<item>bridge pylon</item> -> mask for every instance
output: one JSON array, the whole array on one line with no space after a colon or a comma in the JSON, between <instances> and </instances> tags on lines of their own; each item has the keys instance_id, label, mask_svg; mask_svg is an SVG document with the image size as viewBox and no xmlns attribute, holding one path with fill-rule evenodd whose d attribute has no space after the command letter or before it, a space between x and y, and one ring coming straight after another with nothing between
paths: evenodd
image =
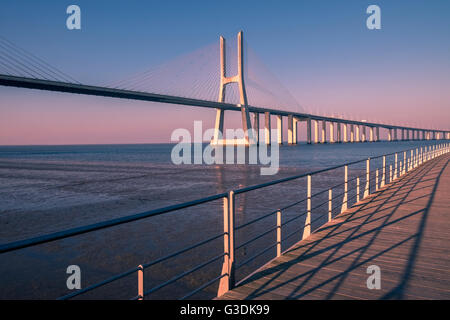
<instances>
[{"instance_id":1,"label":"bridge pylon","mask_svg":"<svg viewBox=\"0 0 450 320\"><path fill-rule=\"evenodd\" d=\"M235 76L226 76L226 50L224 37L220 36L220 84L218 102L225 102L226 86L231 83L237 83L239 88L240 101L240 105L242 117L242 125L244 133L244 139L236 139L228 140L223 138L224 110L222 109L217 109L216 114L214 137L210 144L217 145L224 145L228 144L239 145L246 144L244 145L256 144L255 135L252 128L248 106L248 101L245 87L244 76L244 63L243 40L243 33L241 30L237 36L237 51L238 59L237 63L238 71Z\"/></svg>"}]
</instances>

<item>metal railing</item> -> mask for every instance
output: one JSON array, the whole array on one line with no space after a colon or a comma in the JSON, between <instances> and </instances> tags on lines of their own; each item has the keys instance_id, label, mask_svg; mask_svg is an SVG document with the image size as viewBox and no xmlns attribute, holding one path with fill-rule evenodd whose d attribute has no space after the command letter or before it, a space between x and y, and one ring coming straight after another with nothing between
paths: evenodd
<instances>
[{"instance_id":1,"label":"metal railing","mask_svg":"<svg viewBox=\"0 0 450 320\"><path fill-rule=\"evenodd\" d=\"M400 151L347 163L329 168L319 170L242 188L183 203L93 224L6 244L0 245L0 253L4 253L78 235L164 214L218 200L223 200L223 232L152 261L138 266L74 292L59 298L63 300L73 298L133 274L137 272L138 286L138 294L130 299L141 300L146 296L159 290L217 261L223 259L222 271L219 275L202 284L194 290L184 295L181 299L188 298L219 281L218 296L222 295L247 278L237 282L235 275L237 270L272 249L276 249L276 258L283 253L282 244L294 235L302 232L302 239L306 238L312 233L311 225L320 220L329 221L333 219L333 212L337 210L341 213L371 194L374 186L376 191L426 162L450 151L450 143L444 143ZM307 197L289 204L239 225L235 225L235 199L237 195L295 180L302 178L307 178ZM150 267L163 262L200 247L220 238L224 240L224 252L185 271L156 286L148 289L144 289L144 270ZM344 167L344 182L332 186L312 194L312 176ZM236 231L241 230L257 222L276 215L276 225L253 237L236 246ZM276 234L276 241L243 261L236 263L236 251L272 233ZM361 195L361 179L359 175L349 179L349 166L366 162ZM306 202L306 210L283 222L283 214L286 210ZM283 236L283 230L286 226L302 217L305 219L304 225ZM312 208L312 199L321 195L325 195L328 191L328 199ZM326 216L320 214L312 219L313 215L318 208L327 205ZM381 159L382 163L380 168L371 169L371 162L376 159ZM350 197L349 183L356 183L355 194ZM343 187L343 192L333 195L333 190ZM333 206L333 201L339 197L337 205ZM399 160L399 155L403 155L403 161ZM387 166L389 158L392 163Z\"/></svg>"}]
</instances>

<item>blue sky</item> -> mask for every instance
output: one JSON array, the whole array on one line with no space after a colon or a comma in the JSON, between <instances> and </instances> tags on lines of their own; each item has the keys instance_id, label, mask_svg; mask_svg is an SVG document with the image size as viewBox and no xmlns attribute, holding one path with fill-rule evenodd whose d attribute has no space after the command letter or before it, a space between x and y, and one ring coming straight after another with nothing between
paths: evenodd
<instances>
[{"instance_id":1,"label":"blue sky","mask_svg":"<svg viewBox=\"0 0 450 320\"><path fill-rule=\"evenodd\" d=\"M450 115L450 1L185 1L37 1L3 0L0 4L0 34L10 40L80 80L88 82L101 82L121 78L217 41L220 34L232 37L240 30L244 30L246 40L267 66L309 111L327 114L347 114L357 118L361 117L414 125L449 128ZM0 94L7 98L0 101L0 113L6 114L19 123L23 121L30 99L39 100L44 112L51 112L50 105L63 104L69 106L81 103L95 108L100 105L126 105L128 113L141 112L139 103L110 101L97 98L63 97L42 93L28 94L22 89L0 88ZM82 29L70 31L65 27L66 7L71 4L80 5L82 15ZM382 30L367 30L366 25L366 7L376 3L381 9ZM169 127L166 132L145 137L150 141L163 141L173 128ZM209 119L211 113L195 111L186 120L191 122L193 117ZM7 144L12 133L6 133L0 144ZM10 104L16 105L19 113L14 115ZM159 110L156 115L163 118L167 116ZM109 141L107 135L98 141ZM130 135L129 142L136 141Z\"/></svg>"}]
</instances>

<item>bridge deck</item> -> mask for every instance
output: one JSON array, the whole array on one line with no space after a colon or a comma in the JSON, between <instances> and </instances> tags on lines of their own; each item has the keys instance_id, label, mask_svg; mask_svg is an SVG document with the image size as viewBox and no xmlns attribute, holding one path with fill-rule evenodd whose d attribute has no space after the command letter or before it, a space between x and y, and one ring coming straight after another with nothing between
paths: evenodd
<instances>
[{"instance_id":1,"label":"bridge deck","mask_svg":"<svg viewBox=\"0 0 450 320\"><path fill-rule=\"evenodd\" d=\"M309 238L296 244L282 256L270 262L259 270L243 283L219 299L450 299L450 211L449 202L450 176L449 155L447 154L426 163L367 198L320 229ZM378 265L381 270L381 290L368 290L366 282L370 275L366 272L369 265Z\"/></svg>"}]
</instances>

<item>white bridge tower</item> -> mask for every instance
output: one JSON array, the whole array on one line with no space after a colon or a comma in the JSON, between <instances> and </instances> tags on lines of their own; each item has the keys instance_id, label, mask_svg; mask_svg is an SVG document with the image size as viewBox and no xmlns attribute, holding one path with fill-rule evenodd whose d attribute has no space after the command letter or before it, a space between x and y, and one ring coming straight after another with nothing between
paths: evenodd
<instances>
[{"instance_id":1,"label":"white bridge tower","mask_svg":"<svg viewBox=\"0 0 450 320\"><path fill-rule=\"evenodd\" d=\"M252 129L249 111L248 110L248 103L245 86L244 77L243 34L241 30L237 37L238 71L235 76L227 77L225 69L226 69L226 56L225 39L220 35L220 87L218 99L218 102L225 102L226 86L231 83L237 83L239 88L240 102L239 107L240 105L242 116L242 123L244 134L244 139L239 139L227 140L220 137L223 137L224 111L223 109L217 109L215 124L214 137L210 144L216 145L227 144L243 144L247 145L256 143L255 138L254 140L255 135Z\"/></svg>"}]
</instances>

